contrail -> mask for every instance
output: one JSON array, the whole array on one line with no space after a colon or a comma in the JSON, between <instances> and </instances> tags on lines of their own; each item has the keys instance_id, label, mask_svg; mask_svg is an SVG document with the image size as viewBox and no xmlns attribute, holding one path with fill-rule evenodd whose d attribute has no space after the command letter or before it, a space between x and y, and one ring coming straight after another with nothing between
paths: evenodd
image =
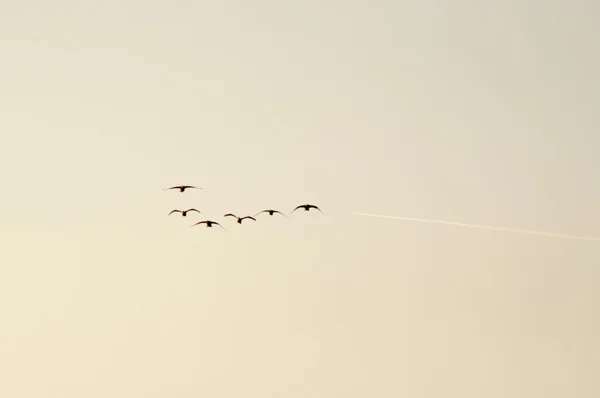
<instances>
[{"instance_id":1,"label":"contrail","mask_svg":"<svg viewBox=\"0 0 600 398\"><path fill-rule=\"evenodd\" d=\"M510 228L489 226L463 223L448 221L416 218L395 216L378 215L374 214L353 212L352 214L357 215L380 218L392 219L430 223L442 224L465 227L501 231L534 235L552 237L556 238L569 239L593 241L600 241L600 237L590 237L562 234L525 230Z\"/></svg>"}]
</instances>

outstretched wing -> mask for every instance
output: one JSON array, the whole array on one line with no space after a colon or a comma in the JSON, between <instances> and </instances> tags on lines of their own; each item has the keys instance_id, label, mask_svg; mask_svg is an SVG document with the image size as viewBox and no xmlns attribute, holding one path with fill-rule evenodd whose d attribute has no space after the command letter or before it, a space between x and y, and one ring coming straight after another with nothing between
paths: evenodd
<instances>
[{"instance_id":1,"label":"outstretched wing","mask_svg":"<svg viewBox=\"0 0 600 398\"><path fill-rule=\"evenodd\" d=\"M236 218L238 217L231 213L227 213L229 214L225 214L224 217L226 217L230 216Z\"/></svg>"},{"instance_id":2,"label":"outstretched wing","mask_svg":"<svg viewBox=\"0 0 600 398\"><path fill-rule=\"evenodd\" d=\"M175 186L168 188L162 190L164 190L179 189L183 187L180 186Z\"/></svg>"},{"instance_id":3,"label":"outstretched wing","mask_svg":"<svg viewBox=\"0 0 600 398\"><path fill-rule=\"evenodd\" d=\"M171 211L171 213L170 211L168 215L172 215L170 214L178 212L180 213L183 211L179 210L175 210L177 209Z\"/></svg>"},{"instance_id":4,"label":"outstretched wing","mask_svg":"<svg viewBox=\"0 0 600 398\"><path fill-rule=\"evenodd\" d=\"M227 229L222 226L222 225L217 222L213 222L213 224L219 225L220 227L227 231Z\"/></svg>"},{"instance_id":5,"label":"outstretched wing","mask_svg":"<svg viewBox=\"0 0 600 398\"><path fill-rule=\"evenodd\" d=\"M241 220L246 219L251 219L255 221L257 220L253 217L251 216L245 216L241 218Z\"/></svg>"},{"instance_id":6,"label":"outstretched wing","mask_svg":"<svg viewBox=\"0 0 600 398\"><path fill-rule=\"evenodd\" d=\"M190 226L192 227L196 225L202 224L206 224L209 223L205 220L206 221L201 221L196 223Z\"/></svg>"},{"instance_id":7,"label":"outstretched wing","mask_svg":"<svg viewBox=\"0 0 600 398\"><path fill-rule=\"evenodd\" d=\"M319 211L324 214L317 206L313 205L308 205L308 208L313 208Z\"/></svg>"},{"instance_id":8,"label":"outstretched wing","mask_svg":"<svg viewBox=\"0 0 600 398\"><path fill-rule=\"evenodd\" d=\"M300 205L296 207L291 213L292 213L298 209L305 207L303 206L305 205Z\"/></svg>"},{"instance_id":9,"label":"outstretched wing","mask_svg":"<svg viewBox=\"0 0 600 398\"><path fill-rule=\"evenodd\" d=\"M262 211L261 211L255 214L255 217L260 214L263 213L267 213L270 211L268 210L264 210Z\"/></svg>"},{"instance_id":10,"label":"outstretched wing","mask_svg":"<svg viewBox=\"0 0 600 398\"><path fill-rule=\"evenodd\" d=\"M288 217L286 216L282 212L275 210L273 210L274 213L277 213L285 217Z\"/></svg>"},{"instance_id":11,"label":"outstretched wing","mask_svg":"<svg viewBox=\"0 0 600 398\"><path fill-rule=\"evenodd\" d=\"M191 211L195 211L199 213L200 213L200 211L194 208L191 208L185 211L189 212Z\"/></svg>"},{"instance_id":12,"label":"outstretched wing","mask_svg":"<svg viewBox=\"0 0 600 398\"><path fill-rule=\"evenodd\" d=\"M189 186L185 185L180 187L186 189L188 188L201 189L203 189L198 187L193 186Z\"/></svg>"}]
</instances>

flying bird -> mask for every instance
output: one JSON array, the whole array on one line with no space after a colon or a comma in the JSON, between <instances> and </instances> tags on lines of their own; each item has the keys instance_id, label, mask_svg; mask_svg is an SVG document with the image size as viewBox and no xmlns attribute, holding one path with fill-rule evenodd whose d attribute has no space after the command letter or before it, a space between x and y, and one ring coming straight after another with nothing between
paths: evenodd
<instances>
[{"instance_id":1,"label":"flying bird","mask_svg":"<svg viewBox=\"0 0 600 398\"><path fill-rule=\"evenodd\" d=\"M303 208L304 208L305 211L309 211L312 207L313 208L319 211L324 214L317 206L309 204L303 204L305 205L300 205L295 208L291 213L292 213L298 209Z\"/></svg>"},{"instance_id":2,"label":"flying bird","mask_svg":"<svg viewBox=\"0 0 600 398\"><path fill-rule=\"evenodd\" d=\"M229 214L225 214L224 217L226 217L230 216L236 218L237 218L237 222L238 224L242 224L242 221L245 219L251 219L255 221L257 220L253 217L249 216L239 217L231 213L227 213Z\"/></svg>"},{"instance_id":3,"label":"flying bird","mask_svg":"<svg viewBox=\"0 0 600 398\"><path fill-rule=\"evenodd\" d=\"M203 221L197 222L197 223L191 226L192 227L196 225L202 224L206 224L206 227L211 227L211 229L214 223L214 225L218 225L222 228L226 230L224 227L217 222L215 221L205 220Z\"/></svg>"},{"instance_id":4,"label":"flying bird","mask_svg":"<svg viewBox=\"0 0 600 398\"><path fill-rule=\"evenodd\" d=\"M190 188L197 189L203 189L193 186L182 185L180 186L175 186L168 188L162 190L166 190L179 189L182 194L185 190L186 189Z\"/></svg>"},{"instance_id":5,"label":"flying bird","mask_svg":"<svg viewBox=\"0 0 600 398\"><path fill-rule=\"evenodd\" d=\"M267 213L271 216L273 216L275 212L276 213L283 215L284 217L288 217L279 211L272 209L268 209L260 212L255 215L256 217L259 214L263 213Z\"/></svg>"},{"instance_id":6,"label":"flying bird","mask_svg":"<svg viewBox=\"0 0 600 398\"><path fill-rule=\"evenodd\" d=\"M179 212L184 217L186 217L188 212L193 211L200 213L201 212L194 208L189 208L191 209L183 210L178 210L176 209L171 211L169 214L170 215L173 213Z\"/></svg>"}]
</instances>

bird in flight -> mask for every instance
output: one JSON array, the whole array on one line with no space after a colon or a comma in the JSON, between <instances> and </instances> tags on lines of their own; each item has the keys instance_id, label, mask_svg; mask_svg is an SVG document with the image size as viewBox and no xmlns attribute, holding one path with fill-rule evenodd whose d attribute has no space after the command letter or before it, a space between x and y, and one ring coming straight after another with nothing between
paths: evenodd
<instances>
[{"instance_id":1,"label":"bird in flight","mask_svg":"<svg viewBox=\"0 0 600 398\"><path fill-rule=\"evenodd\" d=\"M305 211L309 211L312 207L313 208L319 211L324 214L317 206L309 204L303 204L305 205L300 205L295 208L291 213L292 213L298 209L303 208L304 208Z\"/></svg>"},{"instance_id":2,"label":"bird in flight","mask_svg":"<svg viewBox=\"0 0 600 398\"><path fill-rule=\"evenodd\" d=\"M222 228L226 230L224 227L217 222L215 221L205 220L203 221L197 222L196 224L192 225L192 227L196 225L202 224L206 224L206 227L211 227L211 229L214 223L214 225L218 225Z\"/></svg>"},{"instance_id":3,"label":"bird in flight","mask_svg":"<svg viewBox=\"0 0 600 398\"><path fill-rule=\"evenodd\" d=\"M257 221L256 220L254 217L249 216L239 217L231 213L227 213L229 214L225 214L224 217L228 217L228 216L236 218L238 224L242 224L242 221L245 219L252 219L253 221Z\"/></svg>"},{"instance_id":4,"label":"bird in flight","mask_svg":"<svg viewBox=\"0 0 600 398\"><path fill-rule=\"evenodd\" d=\"M279 211L271 209L267 209L260 212L255 215L256 217L259 214L263 213L267 213L271 216L273 216L275 212L276 213L283 215L284 217L288 217Z\"/></svg>"},{"instance_id":5,"label":"bird in flight","mask_svg":"<svg viewBox=\"0 0 600 398\"><path fill-rule=\"evenodd\" d=\"M185 190L186 189L190 188L197 189L203 189L193 186L182 185L180 186L174 186L169 188L163 189L166 190L179 189L182 194Z\"/></svg>"},{"instance_id":6,"label":"bird in flight","mask_svg":"<svg viewBox=\"0 0 600 398\"><path fill-rule=\"evenodd\" d=\"M193 211L200 213L201 212L194 208L189 208L191 209L184 210L180 210L176 209L171 211L169 214L170 215L173 213L179 212L184 217L186 217L188 212Z\"/></svg>"}]
</instances>

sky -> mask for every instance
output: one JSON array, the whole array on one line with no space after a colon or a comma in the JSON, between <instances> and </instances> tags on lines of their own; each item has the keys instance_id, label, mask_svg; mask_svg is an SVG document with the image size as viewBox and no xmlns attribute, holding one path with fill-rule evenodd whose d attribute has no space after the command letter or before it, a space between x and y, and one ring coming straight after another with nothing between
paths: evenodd
<instances>
[{"instance_id":1,"label":"sky","mask_svg":"<svg viewBox=\"0 0 600 398\"><path fill-rule=\"evenodd\" d=\"M600 236L599 121L597 110L600 100L599 3L592 1L361 1L143 1L0 0L0 167L3 187L0 214L0 395L13 398L298 397L530 398L597 397L600 393L599 243L357 215L352 212L430 219L573 235ZM287 218L263 215L239 225L222 214L252 215L269 207L288 212L301 203L317 204L324 212L296 212ZM189 226L204 219L220 221L226 229ZM163 190L179 183L203 187L183 193ZM197 207L202 214L167 215L172 209Z\"/></svg>"}]
</instances>

